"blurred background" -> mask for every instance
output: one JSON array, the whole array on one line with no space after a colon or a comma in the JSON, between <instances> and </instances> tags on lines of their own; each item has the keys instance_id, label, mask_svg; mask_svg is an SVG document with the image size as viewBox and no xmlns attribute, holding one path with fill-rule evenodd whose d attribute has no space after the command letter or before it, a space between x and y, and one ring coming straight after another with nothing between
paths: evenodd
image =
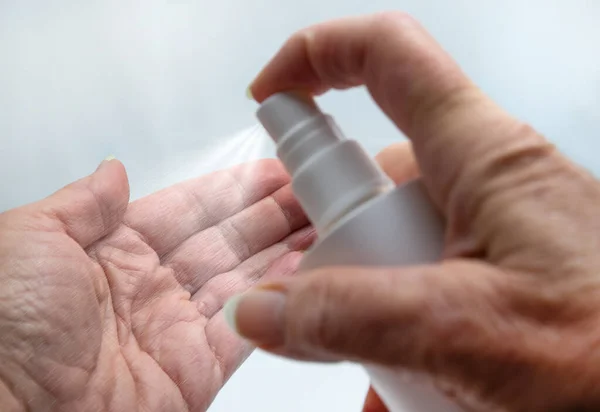
<instances>
[{"instance_id":1,"label":"blurred background","mask_svg":"<svg viewBox=\"0 0 600 412\"><path fill-rule=\"evenodd\" d=\"M134 199L181 180L251 158L274 156L273 148L266 137L253 135L256 146L238 151L221 148L255 126L255 104L244 97L248 83L291 33L305 26L332 18L391 9L405 10L418 18L459 62L467 73L489 94L512 113L535 126L576 161L600 175L600 24L600 2L593 0L328 0L218 0L0 0L0 211L39 199L64 185L93 171L102 159L111 154L119 158L128 169ZM299 364L255 353L229 382L209 411L358 411L368 383L360 368L349 365L324 366ZM324 108L335 116L348 135L361 141L372 154L402 137L372 103L364 89L329 94L320 100Z\"/></svg>"}]
</instances>

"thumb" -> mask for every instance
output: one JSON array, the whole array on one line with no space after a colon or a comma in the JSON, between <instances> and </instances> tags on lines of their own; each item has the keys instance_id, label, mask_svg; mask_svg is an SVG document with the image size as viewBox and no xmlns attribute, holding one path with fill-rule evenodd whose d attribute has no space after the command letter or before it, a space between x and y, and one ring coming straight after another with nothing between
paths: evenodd
<instances>
[{"instance_id":1,"label":"thumb","mask_svg":"<svg viewBox=\"0 0 600 412\"><path fill-rule=\"evenodd\" d=\"M108 158L100 164L94 173L67 186L45 199L36 203L26 206L24 211L49 219L48 229L63 231L72 238L84 248L108 234L121 222L129 201L129 186L125 168L118 160Z\"/></svg>"},{"instance_id":2,"label":"thumb","mask_svg":"<svg viewBox=\"0 0 600 412\"><path fill-rule=\"evenodd\" d=\"M455 260L433 265L404 268L328 268L279 284L267 286L244 294L226 307L238 333L265 349L277 354L303 360L345 360L403 367L411 370L452 374L456 367L483 367L477 349L493 347L497 337L498 300L508 276L487 265L463 260Z\"/></svg>"}]
</instances>

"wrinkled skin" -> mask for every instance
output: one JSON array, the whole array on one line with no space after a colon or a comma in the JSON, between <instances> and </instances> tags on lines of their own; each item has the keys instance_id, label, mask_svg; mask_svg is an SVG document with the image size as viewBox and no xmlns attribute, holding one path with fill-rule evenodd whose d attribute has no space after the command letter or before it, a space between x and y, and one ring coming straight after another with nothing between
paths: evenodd
<instances>
[{"instance_id":1,"label":"wrinkled skin","mask_svg":"<svg viewBox=\"0 0 600 412\"><path fill-rule=\"evenodd\" d=\"M287 175L277 161L265 160L186 182L130 204L128 181L120 161L104 161L93 175L73 184L45 200L0 214L0 403L2 411L47 410L74 411L204 411L225 382L252 348L228 329L221 311L225 299L259 281L293 274L302 250L312 242L313 233L291 192Z\"/></svg>"},{"instance_id":2,"label":"wrinkled skin","mask_svg":"<svg viewBox=\"0 0 600 412\"><path fill-rule=\"evenodd\" d=\"M398 164L416 161L427 190L447 221L443 262L410 267L382 268L339 267L322 269L295 278L258 287L235 301L236 326L239 333L273 353L304 360L351 360L424 373L466 407L476 411L546 412L599 411L600 403L600 183L591 174L571 162L535 130L502 110L471 82L450 57L413 18L401 13L386 13L327 22L303 30L291 37L250 87L258 102L280 90L297 89L317 94L333 88L342 89L365 85L380 108L411 140L415 156L395 157ZM373 389L369 393L364 411L379 412L386 410Z\"/></svg>"}]
</instances>

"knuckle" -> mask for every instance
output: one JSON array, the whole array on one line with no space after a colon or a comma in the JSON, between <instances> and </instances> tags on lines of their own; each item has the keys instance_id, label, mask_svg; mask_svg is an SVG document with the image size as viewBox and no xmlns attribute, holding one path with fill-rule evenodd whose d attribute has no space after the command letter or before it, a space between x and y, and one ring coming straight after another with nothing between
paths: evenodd
<instances>
[{"instance_id":1,"label":"knuckle","mask_svg":"<svg viewBox=\"0 0 600 412\"><path fill-rule=\"evenodd\" d=\"M93 210L90 221L97 225L99 229L104 232L113 225L118 218L118 206L104 198L103 194L98 191L91 181L83 185L82 190L82 195L86 198L88 206L90 206L90 210Z\"/></svg>"},{"instance_id":2,"label":"knuckle","mask_svg":"<svg viewBox=\"0 0 600 412\"><path fill-rule=\"evenodd\" d=\"M513 171L524 170L532 170L532 166L541 165L545 165L549 161L554 163L556 159L556 148L548 141L541 137L534 128L527 124L519 124L515 129L503 143L497 146L495 150L491 150L488 155L483 157L485 161L484 166L485 173L491 177L501 175L505 175Z\"/></svg>"},{"instance_id":3,"label":"knuckle","mask_svg":"<svg viewBox=\"0 0 600 412\"><path fill-rule=\"evenodd\" d=\"M388 46L393 42L401 43L403 38L416 29L420 28L420 24L410 14L400 11L386 11L372 15L369 22L368 33L369 38L367 43L372 45L376 52L380 52L382 56L389 52Z\"/></svg>"},{"instance_id":4,"label":"knuckle","mask_svg":"<svg viewBox=\"0 0 600 412\"><path fill-rule=\"evenodd\" d=\"M288 45L301 44L308 44L314 30L314 27L307 27L309 28L304 28L297 31L292 34L287 43Z\"/></svg>"},{"instance_id":5,"label":"knuckle","mask_svg":"<svg viewBox=\"0 0 600 412\"><path fill-rule=\"evenodd\" d=\"M541 283L537 277L521 277L506 284L505 290L511 312L544 326L556 327L577 325L587 318L590 308L589 304L596 301L595 293L590 294L590 289L595 290L594 285L590 285L589 282L571 278ZM593 304L593 311L597 310L597 305Z\"/></svg>"},{"instance_id":6,"label":"knuckle","mask_svg":"<svg viewBox=\"0 0 600 412\"><path fill-rule=\"evenodd\" d=\"M560 155L555 146L540 135L530 125L520 125L507 138L480 156L479 167L474 168L472 173L479 182L477 186L481 188L480 192L482 200L499 199L505 198L510 200L531 198L532 194L535 198L544 198L548 192L555 192L558 187L553 183L558 176L564 176L567 171L568 161Z\"/></svg>"},{"instance_id":7,"label":"knuckle","mask_svg":"<svg viewBox=\"0 0 600 412\"><path fill-rule=\"evenodd\" d=\"M352 274L347 272L345 276L328 270L314 273L297 297L293 306L302 310L301 320L292 326L291 333L296 335L287 342L294 342L291 349L299 352L308 351L350 359L359 359L363 358L385 362L396 362L398 358L397 347L407 344L397 323L399 316L397 308L384 299L370 307L365 306L365 299L376 296L365 292L364 288L356 288L357 284L347 280ZM355 287L348 287L351 283Z\"/></svg>"},{"instance_id":8,"label":"knuckle","mask_svg":"<svg viewBox=\"0 0 600 412\"><path fill-rule=\"evenodd\" d=\"M545 182L552 178L563 169L566 163L554 146L529 125L520 123L514 123L501 132L505 138L495 139L481 139L473 144L470 150L470 162L464 166L462 171L457 175L450 204L452 207L458 200L462 204L461 209L472 216L478 215L487 205L500 203L506 207L506 202L512 202L547 189ZM493 207L496 212L498 207Z\"/></svg>"},{"instance_id":9,"label":"knuckle","mask_svg":"<svg viewBox=\"0 0 600 412\"><path fill-rule=\"evenodd\" d=\"M383 91L384 99L390 106L395 107L401 102L404 108L402 116L397 119L404 130L410 135L418 131L421 126L432 123L435 118L444 121L453 115L456 110L475 99L481 99L481 94L465 76L453 60L427 32L420 22L407 13L399 11L378 13L372 17L369 43L372 45L371 55L373 61L386 61L389 67L379 82Z\"/></svg>"},{"instance_id":10,"label":"knuckle","mask_svg":"<svg viewBox=\"0 0 600 412\"><path fill-rule=\"evenodd\" d=\"M386 36L396 34L401 30L407 28L414 27L419 25L418 21L408 13L403 11L394 10L392 11L387 11L376 13L372 15L372 23L375 30L379 35Z\"/></svg>"},{"instance_id":11,"label":"knuckle","mask_svg":"<svg viewBox=\"0 0 600 412\"><path fill-rule=\"evenodd\" d=\"M338 301L343 298L328 275L320 271L316 271L309 279L294 297L293 307L301 308L300 322L292 329L291 333L295 335L290 341L293 342L299 342L309 347L316 347L324 349L338 349L344 340L335 318L335 312L333 309Z\"/></svg>"}]
</instances>

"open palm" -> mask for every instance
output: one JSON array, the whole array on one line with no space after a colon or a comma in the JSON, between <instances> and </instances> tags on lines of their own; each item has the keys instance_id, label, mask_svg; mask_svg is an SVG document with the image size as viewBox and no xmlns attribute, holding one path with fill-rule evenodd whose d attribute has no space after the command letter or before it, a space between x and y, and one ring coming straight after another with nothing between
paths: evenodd
<instances>
[{"instance_id":1,"label":"open palm","mask_svg":"<svg viewBox=\"0 0 600 412\"><path fill-rule=\"evenodd\" d=\"M180 184L130 204L126 172L119 161L105 161L94 174L71 185L43 201L0 214L0 404L4 410L125 411L205 411L220 388L252 349L228 329L221 310L226 299L263 279L294 274L301 252L313 241L313 233L292 194L287 175L277 161L265 160L226 170Z\"/></svg>"}]
</instances>

